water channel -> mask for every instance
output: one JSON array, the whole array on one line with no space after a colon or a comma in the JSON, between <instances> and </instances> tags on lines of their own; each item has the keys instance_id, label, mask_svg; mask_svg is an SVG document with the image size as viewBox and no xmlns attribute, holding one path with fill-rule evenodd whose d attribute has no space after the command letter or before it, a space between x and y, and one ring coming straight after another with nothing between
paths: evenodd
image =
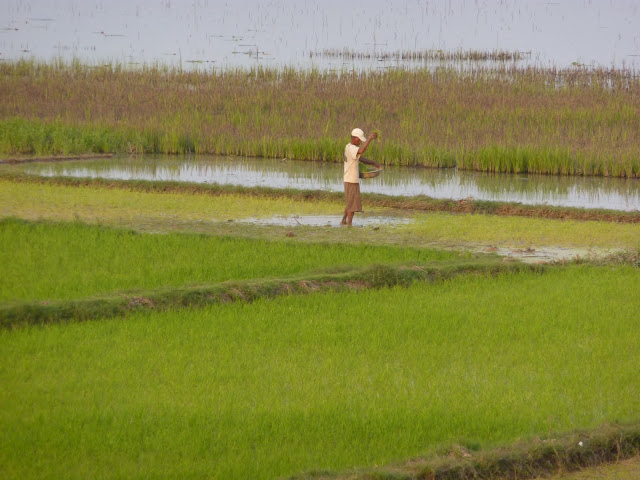
<instances>
[{"instance_id":1,"label":"water channel","mask_svg":"<svg viewBox=\"0 0 640 480\"><path fill-rule=\"evenodd\" d=\"M451 169L435 169L404 167L386 167L378 178L361 180L361 192L405 196L424 195L435 198L485 200L556 206L608 209L627 211L640 211L640 181L633 179L598 177L575 177L511 174L489 174ZM60 176L117 179L135 179L173 181L334 191L342 191L342 164L273 159L263 159L225 156L186 156L148 155L143 157L118 156L113 158L54 162L41 162L1 166L6 169L44 176Z\"/></svg>"}]
</instances>

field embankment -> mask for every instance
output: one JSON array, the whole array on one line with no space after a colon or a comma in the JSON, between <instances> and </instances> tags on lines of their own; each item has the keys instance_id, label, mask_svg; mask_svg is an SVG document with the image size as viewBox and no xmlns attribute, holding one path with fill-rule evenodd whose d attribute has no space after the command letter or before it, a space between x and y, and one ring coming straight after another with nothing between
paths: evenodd
<instances>
[{"instance_id":1,"label":"field embankment","mask_svg":"<svg viewBox=\"0 0 640 480\"><path fill-rule=\"evenodd\" d=\"M415 457L406 462L374 469L361 469L352 471L313 476L301 475L298 479L334 480L345 479L412 480L417 478L427 480L522 480L530 479L573 480L636 480L640 465L640 425L605 425L595 429L532 439L493 449L477 450L458 444L450 445L438 453L423 457Z\"/></svg>"},{"instance_id":2,"label":"field embankment","mask_svg":"<svg viewBox=\"0 0 640 480\"><path fill-rule=\"evenodd\" d=\"M571 472L563 471L550 477L546 476L537 478L536 480L635 480L640 477L640 456L635 456L627 459L622 459L596 466L581 468Z\"/></svg>"},{"instance_id":3,"label":"field embankment","mask_svg":"<svg viewBox=\"0 0 640 480\"><path fill-rule=\"evenodd\" d=\"M440 68L433 71L330 72L264 69L194 72L154 67L129 69L117 64L96 68L70 63L3 62L0 69L0 154L34 154L42 155L94 152L119 152L208 153L339 161L350 130L357 125L368 131L379 129L382 140L368 151L373 159L389 164L463 168L486 171L638 177L640 173L637 138L640 127L640 79L626 70L503 67L460 72L454 68ZM355 124L343 124L346 118Z\"/></svg>"}]
</instances>

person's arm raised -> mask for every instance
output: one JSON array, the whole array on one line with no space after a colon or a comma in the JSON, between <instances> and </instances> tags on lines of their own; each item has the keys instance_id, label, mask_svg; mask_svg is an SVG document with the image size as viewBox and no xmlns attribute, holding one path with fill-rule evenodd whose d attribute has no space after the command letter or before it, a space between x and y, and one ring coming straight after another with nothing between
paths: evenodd
<instances>
[{"instance_id":1,"label":"person's arm raised","mask_svg":"<svg viewBox=\"0 0 640 480\"><path fill-rule=\"evenodd\" d=\"M357 153L360 155L364 153L368 146L370 142L378 137L378 134L374 132L370 134L366 141L360 146Z\"/></svg>"}]
</instances>

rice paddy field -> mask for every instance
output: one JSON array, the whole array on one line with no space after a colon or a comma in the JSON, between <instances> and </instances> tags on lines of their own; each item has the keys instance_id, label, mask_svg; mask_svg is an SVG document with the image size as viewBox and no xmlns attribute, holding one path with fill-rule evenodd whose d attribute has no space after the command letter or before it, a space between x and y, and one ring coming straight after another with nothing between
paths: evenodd
<instances>
[{"instance_id":1,"label":"rice paddy field","mask_svg":"<svg viewBox=\"0 0 640 480\"><path fill-rule=\"evenodd\" d=\"M638 335L630 335L636 328L637 296L620 294L640 288L638 268L579 266L539 275L523 274L458 279L442 284L344 294L320 294L191 310L135 314L125 319L103 319L93 322L3 331L0 337L2 357L2 462L5 478L114 478L276 478L316 470L341 470L385 464L428 453L455 442L480 450L526 437L638 419Z\"/></svg>"},{"instance_id":2,"label":"rice paddy field","mask_svg":"<svg viewBox=\"0 0 640 480\"><path fill-rule=\"evenodd\" d=\"M357 227L282 227L241 223L242 218L288 212L341 213L341 204L329 198L319 201L234 190L208 195L201 191L140 189L135 182L62 184L55 179L32 181L3 178L0 190L0 315L17 306L27 311L103 298L137 298L137 308L118 315L3 325L0 332L0 468L3 478L372 478L407 478L432 473L430 459L483 454L521 442L534 442L581 432L586 441L601 427L636 429L640 408L638 311L639 305L638 224L443 212L413 212L406 224ZM205 305L184 303L165 308L146 301L150 291L175 291L205 285L235 285L291 278L311 285L318 274L337 274L371 266L370 275L393 276L395 272L441 272L407 281L331 276L331 289L284 290L273 296L231 297ZM471 245L499 246L509 241L532 246L552 245L615 247L625 255L530 266L471 249ZM377 207L386 215L396 211Z\"/></svg>"},{"instance_id":3,"label":"rice paddy field","mask_svg":"<svg viewBox=\"0 0 640 480\"><path fill-rule=\"evenodd\" d=\"M120 290L145 289L227 281L291 275L331 268L346 269L376 263L397 263L443 261L460 258L458 253L435 250L369 245L355 247L346 261L342 258L346 245L317 243L300 248L292 242L187 234L145 235L133 231L86 225L80 222L66 223L31 223L10 219L0 221L0 261L7 270L0 280L0 303L15 300L44 300L80 298Z\"/></svg>"},{"instance_id":4,"label":"rice paddy field","mask_svg":"<svg viewBox=\"0 0 640 480\"><path fill-rule=\"evenodd\" d=\"M352 228L337 226L345 206L343 196L330 192L174 182L40 177L2 167L0 174L0 477L8 479L84 478L241 479L520 479L572 474L577 469L612 462L586 474L634 478L640 449L640 220L639 213L475 201L364 194L365 214L357 214ZM379 163L502 172L639 177L640 81L636 72L625 68L545 67L495 59L463 69L460 64L484 53L459 51L437 67L357 71L259 67L203 70L159 65L87 65L77 61L12 60L0 62L0 156L15 162L42 156L117 153L220 154L339 162L352 124L381 135L366 155ZM346 50L324 50L316 55L339 58L359 53Z\"/></svg>"}]
</instances>

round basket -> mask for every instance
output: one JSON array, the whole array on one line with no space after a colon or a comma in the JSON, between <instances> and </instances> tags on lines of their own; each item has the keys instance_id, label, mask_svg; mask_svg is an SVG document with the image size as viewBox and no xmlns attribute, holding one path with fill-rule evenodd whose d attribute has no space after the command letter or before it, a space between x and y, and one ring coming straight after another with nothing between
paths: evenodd
<instances>
[{"instance_id":1,"label":"round basket","mask_svg":"<svg viewBox=\"0 0 640 480\"><path fill-rule=\"evenodd\" d=\"M359 173L359 178L365 179L377 177L380 173L382 170L382 168L370 171L362 172Z\"/></svg>"}]
</instances>

